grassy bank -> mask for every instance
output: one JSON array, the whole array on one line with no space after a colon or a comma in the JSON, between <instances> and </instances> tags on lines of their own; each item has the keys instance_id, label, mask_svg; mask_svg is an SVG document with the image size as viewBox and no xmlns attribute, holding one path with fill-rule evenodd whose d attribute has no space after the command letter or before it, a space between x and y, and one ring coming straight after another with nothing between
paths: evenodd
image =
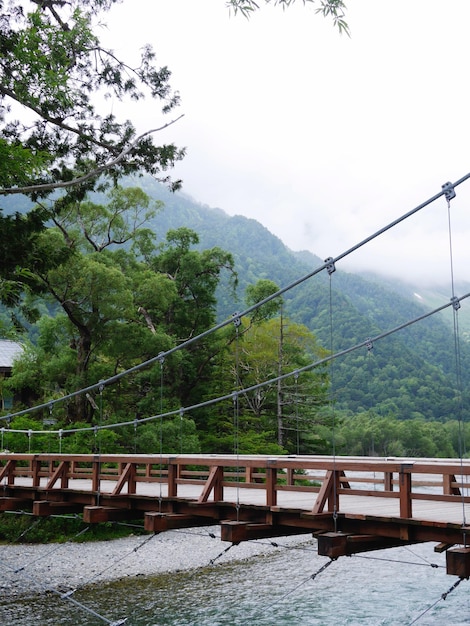
<instances>
[{"instance_id":1,"label":"grassy bank","mask_svg":"<svg viewBox=\"0 0 470 626\"><path fill-rule=\"evenodd\" d=\"M38 517L26 514L6 513L0 513L0 543L44 543L74 541L105 541L138 534L144 534L141 521L130 522L126 524L111 522L89 525L85 524L80 516L72 516Z\"/></svg>"}]
</instances>

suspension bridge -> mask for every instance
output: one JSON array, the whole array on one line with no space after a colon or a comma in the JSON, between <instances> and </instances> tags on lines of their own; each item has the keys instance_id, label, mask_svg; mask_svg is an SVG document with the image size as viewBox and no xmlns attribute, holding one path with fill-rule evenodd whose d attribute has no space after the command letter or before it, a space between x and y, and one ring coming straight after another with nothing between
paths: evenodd
<instances>
[{"instance_id":1,"label":"suspension bridge","mask_svg":"<svg viewBox=\"0 0 470 626\"><path fill-rule=\"evenodd\" d=\"M363 458L322 456L166 455L124 455L0 454L0 511L28 510L38 517L56 514L81 513L86 524L116 521L144 520L145 531L157 533L174 529L220 524L222 540L237 543L248 540L313 532L317 538L319 554L333 558L368 551L423 542L437 542L436 551L447 551L447 573L464 578L470 576L470 549L467 545L467 536L470 531L465 519L470 506L470 461L423 459Z\"/></svg>"},{"instance_id":2,"label":"suspension bridge","mask_svg":"<svg viewBox=\"0 0 470 626\"><path fill-rule=\"evenodd\" d=\"M434 542L436 552L446 552L446 572L462 580L470 577L469 526L466 521L470 503L470 459L365 458L333 456L275 456L238 454L237 435L237 415L234 411L234 455L167 455L162 448L157 454L106 454L18 453L0 452L0 512L27 512L38 518L55 515L80 514L86 524L140 520L148 534L178 529L220 525L221 539L234 545L249 540L310 533L317 538L319 554L330 558L425 542ZM449 307L453 310L458 387L463 387L459 362L457 311L470 293L456 297L452 278L452 296L447 303L339 352L334 352L304 367L244 389L229 390L225 395L191 406L114 424L104 423L101 416L97 424L78 429L35 431L10 428L11 418L40 411L52 413L54 407L78 395L98 391L101 408L103 390L129 374L159 362L162 370L165 358L232 323L238 328L241 318L323 271L333 275L336 263L440 198L445 197L449 211L456 187L470 178L468 174L453 184L445 183L439 193L336 257L330 257L319 267L244 311L142 363L70 394L0 417L9 428L1 428L2 439L7 432L24 433L30 439L36 433L58 435L60 451L62 437L78 431L97 433L102 430L130 426L180 415L221 402L232 401L236 410L239 396L299 374L378 341ZM118 624L100 615L92 613L108 624Z\"/></svg>"}]
</instances>

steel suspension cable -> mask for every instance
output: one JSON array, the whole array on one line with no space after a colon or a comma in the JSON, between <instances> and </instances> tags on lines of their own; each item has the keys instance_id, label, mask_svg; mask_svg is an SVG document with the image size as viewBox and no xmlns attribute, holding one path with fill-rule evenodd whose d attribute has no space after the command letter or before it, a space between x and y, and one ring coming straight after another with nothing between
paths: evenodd
<instances>
[{"instance_id":1,"label":"steel suspension cable","mask_svg":"<svg viewBox=\"0 0 470 626\"><path fill-rule=\"evenodd\" d=\"M463 464L463 459L465 451L465 436L463 418L463 385L461 367L460 334L459 329L459 314L460 304L455 295L454 258L452 236L451 201L456 195L454 190L450 189L446 194L447 206L447 215L449 250L449 262L453 309L453 324L454 350L456 374L456 384L459 397L458 416L459 454L461 469L461 481L463 486L464 481ZM465 490L461 487L462 521L463 543L466 547L467 542L466 525Z\"/></svg>"},{"instance_id":2,"label":"steel suspension cable","mask_svg":"<svg viewBox=\"0 0 470 626\"><path fill-rule=\"evenodd\" d=\"M338 490L336 464L336 429L335 422L334 401L330 394L329 408L332 419L332 444L333 466L333 512L332 512L335 534L337 531L337 522L338 518L337 503L337 494ZM330 353L334 354L333 331L333 309L332 286L332 276L335 270L335 265L332 263L326 268L329 276L329 318L330 340ZM331 361L330 374L330 387L333 388L333 378L334 360Z\"/></svg>"},{"instance_id":3,"label":"steel suspension cable","mask_svg":"<svg viewBox=\"0 0 470 626\"><path fill-rule=\"evenodd\" d=\"M463 578L459 578L453 585L436 600L433 604L428 607L416 618L408 625L411 626L419 621L423 617L432 609L442 600L446 600L448 595L456 589L461 582L462 582Z\"/></svg>"}]
</instances>

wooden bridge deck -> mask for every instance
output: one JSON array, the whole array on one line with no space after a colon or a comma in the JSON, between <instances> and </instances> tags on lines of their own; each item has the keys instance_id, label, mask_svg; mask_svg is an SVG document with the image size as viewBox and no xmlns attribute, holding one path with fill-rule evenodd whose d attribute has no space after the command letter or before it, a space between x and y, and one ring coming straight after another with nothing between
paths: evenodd
<instances>
[{"instance_id":1,"label":"wooden bridge deck","mask_svg":"<svg viewBox=\"0 0 470 626\"><path fill-rule=\"evenodd\" d=\"M222 539L235 542L257 538L302 533L316 533L319 544L319 552L333 558L340 555L431 540L439 544L439 550L447 550L448 572L463 577L470 576L470 549L467 544L470 527L465 521L470 511L470 461L423 459L398 459L313 456L123 455L6 454L0 454L0 511L28 509L39 516L70 512L81 513L86 523L143 518L146 531L159 532L175 528L221 524Z\"/></svg>"}]
</instances>

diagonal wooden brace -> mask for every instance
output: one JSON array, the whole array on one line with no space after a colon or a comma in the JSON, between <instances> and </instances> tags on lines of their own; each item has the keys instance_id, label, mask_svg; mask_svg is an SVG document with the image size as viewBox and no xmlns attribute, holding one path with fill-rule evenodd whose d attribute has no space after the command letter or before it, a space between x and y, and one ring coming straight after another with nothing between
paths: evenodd
<instances>
[{"instance_id":1,"label":"diagonal wooden brace","mask_svg":"<svg viewBox=\"0 0 470 626\"><path fill-rule=\"evenodd\" d=\"M214 501L223 501L223 466L212 466L207 480L205 484L202 492L198 499L198 503L203 503L207 501L212 490L214 491Z\"/></svg>"}]
</instances>

